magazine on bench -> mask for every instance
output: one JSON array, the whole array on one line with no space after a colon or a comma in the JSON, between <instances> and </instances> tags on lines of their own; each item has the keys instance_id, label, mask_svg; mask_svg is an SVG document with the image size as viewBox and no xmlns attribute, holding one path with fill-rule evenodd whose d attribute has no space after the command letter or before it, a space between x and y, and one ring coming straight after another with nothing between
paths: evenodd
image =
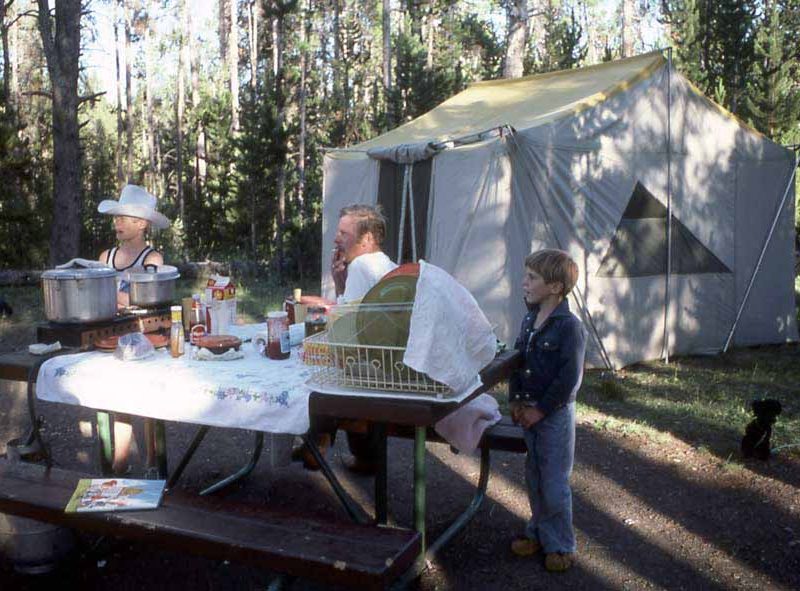
<instances>
[{"instance_id":1,"label":"magazine on bench","mask_svg":"<svg viewBox=\"0 0 800 591\"><path fill-rule=\"evenodd\" d=\"M160 504L166 480L149 480L114 478L84 479L79 480L77 487L66 507L65 512L91 512L137 510L156 509Z\"/></svg>"}]
</instances>

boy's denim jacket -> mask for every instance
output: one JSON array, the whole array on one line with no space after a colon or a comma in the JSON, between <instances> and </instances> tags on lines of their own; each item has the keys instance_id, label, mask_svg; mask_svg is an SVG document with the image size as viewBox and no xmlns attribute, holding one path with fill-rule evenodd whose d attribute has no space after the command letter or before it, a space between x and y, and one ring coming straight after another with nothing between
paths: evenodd
<instances>
[{"instance_id":1,"label":"boy's denim jacket","mask_svg":"<svg viewBox=\"0 0 800 591\"><path fill-rule=\"evenodd\" d=\"M539 309L539 305L531 306L522 323L515 347L523 355L520 366L509 378L509 401L534 404L545 416L575 400L582 381L586 343L586 332L580 320L570 312L566 298L555 309L537 331L533 328Z\"/></svg>"}]
</instances>

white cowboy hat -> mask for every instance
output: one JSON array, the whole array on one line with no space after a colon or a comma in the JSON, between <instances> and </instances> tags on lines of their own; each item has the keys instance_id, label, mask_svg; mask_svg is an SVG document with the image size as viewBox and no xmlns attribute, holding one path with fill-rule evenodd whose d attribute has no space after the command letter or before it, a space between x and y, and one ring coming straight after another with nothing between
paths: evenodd
<instances>
[{"instance_id":1,"label":"white cowboy hat","mask_svg":"<svg viewBox=\"0 0 800 591\"><path fill-rule=\"evenodd\" d=\"M98 213L116 216L129 216L148 220L155 228L164 229L169 227L169 220L162 214L156 211L157 198L141 187L129 184L124 187L118 201L111 199L101 201L98 206Z\"/></svg>"}]
</instances>

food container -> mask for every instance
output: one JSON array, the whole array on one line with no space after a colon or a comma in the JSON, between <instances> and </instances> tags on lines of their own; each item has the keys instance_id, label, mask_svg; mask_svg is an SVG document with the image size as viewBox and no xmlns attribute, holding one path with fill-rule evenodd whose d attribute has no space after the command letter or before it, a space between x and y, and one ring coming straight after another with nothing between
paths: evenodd
<instances>
[{"instance_id":1,"label":"food container","mask_svg":"<svg viewBox=\"0 0 800 591\"><path fill-rule=\"evenodd\" d=\"M42 273L42 284L45 316L47 320L60 323L83 323L107 320L113 318L117 311L116 295L117 291L116 274L112 268L71 268L49 270Z\"/></svg>"},{"instance_id":2,"label":"food container","mask_svg":"<svg viewBox=\"0 0 800 591\"><path fill-rule=\"evenodd\" d=\"M288 314L284 311L275 311L267 313L267 356L271 359L278 360L287 359L290 355L290 339L288 318Z\"/></svg>"},{"instance_id":3,"label":"food container","mask_svg":"<svg viewBox=\"0 0 800 591\"><path fill-rule=\"evenodd\" d=\"M123 275L123 279L129 283L129 300L131 305L145 307L170 303L174 300L176 281L180 276L176 267L167 265L145 265L144 270L128 271Z\"/></svg>"}]
</instances>

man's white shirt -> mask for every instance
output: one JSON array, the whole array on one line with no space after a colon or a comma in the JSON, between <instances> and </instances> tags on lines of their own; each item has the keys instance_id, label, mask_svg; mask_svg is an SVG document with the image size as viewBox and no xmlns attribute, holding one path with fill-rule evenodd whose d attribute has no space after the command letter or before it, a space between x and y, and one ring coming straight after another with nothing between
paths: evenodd
<instances>
[{"instance_id":1,"label":"man's white shirt","mask_svg":"<svg viewBox=\"0 0 800 591\"><path fill-rule=\"evenodd\" d=\"M348 303L361 300L372 287L387 273L398 267L382 250L374 253L360 255L349 264L347 270L347 276L344 293L338 299L338 303Z\"/></svg>"}]
</instances>

